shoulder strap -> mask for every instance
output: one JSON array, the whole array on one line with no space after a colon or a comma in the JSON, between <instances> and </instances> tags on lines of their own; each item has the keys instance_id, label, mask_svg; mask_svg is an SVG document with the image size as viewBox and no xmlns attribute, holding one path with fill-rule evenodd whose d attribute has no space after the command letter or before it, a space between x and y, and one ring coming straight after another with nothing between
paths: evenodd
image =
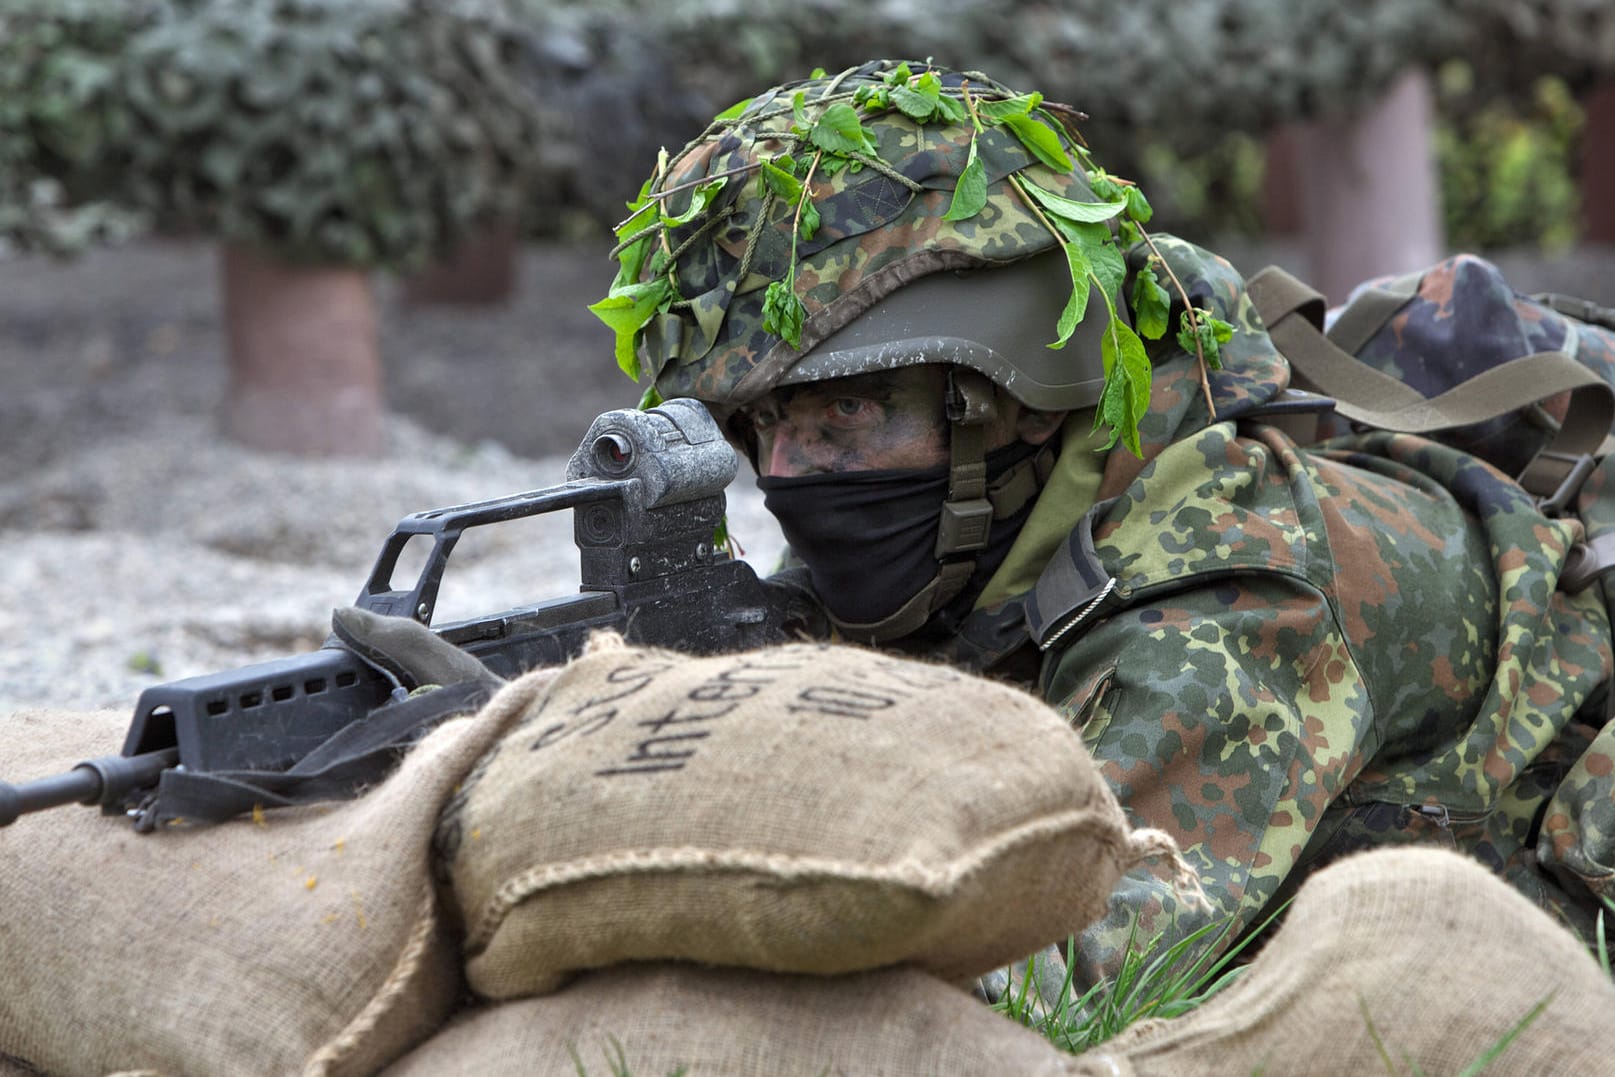
<instances>
[{"instance_id":1,"label":"shoulder strap","mask_svg":"<svg viewBox=\"0 0 1615 1077\"><path fill-rule=\"evenodd\" d=\"M1327 331L1327 337L1343 350L1352 355L1358 354L1374 335L1417 293L1423 274L1417 271L1384 283L1361 288L1355 293Z\"/></svg>"},{"instance_id":2,"label":"shoulder strap","mask_svg":"<svg viewBox=\"0 0 1615 1077\"><path fill-rule=\"evenodd\" d=\"M287 771L192 771L182 767L163 771L156 792L135 813L135 828L143 833L180 822L220 822L254 810L352 798L389 776L406 749L447 718L476 711L495 691L489 682L478 680L446 686L384 706L350 723Z\"/></svg>"},{"instance_id":3,"label":"shoulder strap","mask_svg":"<svg viewBox=\"0 0 1615 1077\"><path fill-rule=\"evenodd\" d=\"M1568 391L1571 400L1558 432L1517 477L1522 486L1543 501L1546 512L1562 508L1602 450L1615 421L1615 390L1567 352L1540 352L1494 367L1431 399L1354 357L1338 341L1371 336L1396 308L1390 304L1400 290L1394 286L1369 299L1370 314L1353 319L1334 340L1323 332L1324 297L1278 267L1268 267L1249 278L1249 293L1276 346L1284 354L1301 386L1335 398L1337 412L1354 421L1385 430L1424 434L1485 421Z\"/></svg>"}]
</instances>

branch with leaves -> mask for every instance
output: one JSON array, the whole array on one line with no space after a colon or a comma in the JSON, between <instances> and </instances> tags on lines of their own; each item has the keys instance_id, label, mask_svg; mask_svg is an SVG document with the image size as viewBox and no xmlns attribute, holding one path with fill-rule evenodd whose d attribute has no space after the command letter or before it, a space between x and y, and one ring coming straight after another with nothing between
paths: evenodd
<instances>
[{"instance_id":1,"label":"branch with leaves","mask_svg":"<svg viewBox=\"0 0 1615 1077\"><path fill-rule=\"evenodd\" d=\"M813 178L871 167L917 191L919 186L884 163L867 120L895 110L918 125L972 126L970 146L942 220L961 223L977 216L987 206L990 182L976 140L990 127L1006 128L1033 159L1058 174L1080 173L1098 201L1078 201L1040 186L1024 171L1008 174L1008 183L1063 249L1073 285L1049 348L1063 348L1089 313L1090 297L1097 292L1106 311L1100 349L1105 379L1095 418L1095 428L1109 428L1108 448L1119 440L1135 455L1141 454L1139 425L1149 406L1152 372L1144 340L1166 336L1172 300L1156 269L1164 272L1183 309L1176 341L1197 358L1207 406L1214 416L1208 371L1220 367L1220 345L1230 339L1234 327L1195 305L1144 229L1153 212L1138 185L1108 174L1094 162L1064 106L1045 104L1042 94L973 90L968 80L952 90L935 71L897 63L875 82L820 98L818 117L810 119L802 91L790 98L791 122L781 138L789 149L696 182L657 189L669 170L665 153L617 230L619 271L607 297L590 308L615 331L617 362L637 382L641 373L637 348L649 321L684 304L673 277L678 255L723 219L716 212L677 249L669 249L667 235L706 213L720 191L740 174L756 170L761 198L755 228L771 218L776 201L790 207L791 249L784 275L768 284L763 301L763 329L798 348L807 311L796 289L797 242L812 239L821 225L813 200ZM1145 241L1152 252L1124 300L1127 265L1122 249ZM748 99L716 117L714 124L736 122L751 104ZM690 203L676 215L668 210L672 195L690 191ZM749 243L737 279L749 272L752 247ZM644 401L658 401L653 382ZM1133 319L1117 316L1125 301Z\"/></svg>"}]
</instances>

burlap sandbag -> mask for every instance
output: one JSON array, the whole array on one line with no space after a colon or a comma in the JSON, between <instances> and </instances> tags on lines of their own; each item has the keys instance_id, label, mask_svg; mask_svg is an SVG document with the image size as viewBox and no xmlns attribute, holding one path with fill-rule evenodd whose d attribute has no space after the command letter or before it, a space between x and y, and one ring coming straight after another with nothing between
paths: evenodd
<instances>
[{"instance_id":1,"label":"burlap sandbag","mask_svg":"<svg viewBox=\"0 0 1615 1077\"><path fill-rule=\"evenodd\" d=\"M880 1074L887 1077L1007 1074L1028 1077L1065 1072L1072 1059L1033 1032L990 1010L962 991L914 969L893 969L831 977L796 976L668 963L650 963L589 972L556 994L491 1004L465 1014L385 1072L384 1077L494 1077L498 1075L630 1073L638 1077L663 1077L681 1070L691 1075Z\"/></svg>"},{"instance_id":2,"label":"burlap sandbag","mask_svg":"<svg viewBox=\"0 0 1615 1077\"><path fill-rule=\"evenodd\" d=\"M466 926L468 978L482 996L499 999L554 990L569 972L629 960L680 959L773 971L831 974L908 962L959 982L1006 963L1096 920L1122 870L1159 848L1154 836L1134 835L1075 733L1054 711L1024 692L948 669L849 647L803 644L703 660L629 646L602 635L481 763L444 817L439 843Z\"/></svg>"},{"instance_id":3,"label":"burlap sandbag","mask_svg":"<svg viewBox=\"0 0 1615 1077\"><path fill-rule=\"evenodd\" d=\"M506 688L478 717L449 721L410 752L392 777L356 801L273 811L212 827L136 835L127 821L75 806L21 819L0 836L0 1050L61 1076L134 1070L178 1074L370 1073L431 1033L446 1018L462 989L457 939L442 932L433 894L430 845L435 820L458 780L542 685L538 678ZM64 770L82 759L116 752L128 724L127 713L30 712L0 722L0 754L8 780L32 779Z\"/></svg>"},{"instance_id":4,"label":"burlap sandbag","mask_svg":"<svg viewBox=\"0 0 1615 1077\"><path fill-rule=\"evenodd\" d=\"M1615 987L1573 935L1481 865L1455 853L1429 848L1398 848L1359 854L1318 873L1302 887L1282 927L1235 985L1182 1018L1144 1023L1078 1060L1084 1074L1190 1077L1261 1072L1272 1074L1460 1073L1546 998L1548 1005L1486 1072L1578 1075L1611 1072L1615 1064Z\"/></svg>"}]
</instances>

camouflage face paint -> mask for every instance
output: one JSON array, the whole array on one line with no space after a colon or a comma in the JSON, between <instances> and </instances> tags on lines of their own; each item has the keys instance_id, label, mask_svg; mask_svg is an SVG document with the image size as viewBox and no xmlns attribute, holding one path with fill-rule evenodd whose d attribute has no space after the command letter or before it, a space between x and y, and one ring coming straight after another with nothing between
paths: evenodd
<instances>
[{"instance_id":1,"label":"camouflage face paint","mask_svg":"<svg viewBox=\"0 0 1615 1077\"><path fill-rule=\"evenodd\" d=\"M756 439L759 474L776 477L900 468L927 468L947 461L946 422L943 411L943 373L940 368L922 366L872 373L777 389L738 414L742 423L748 424Z\"/></svg>"}]
</instances>

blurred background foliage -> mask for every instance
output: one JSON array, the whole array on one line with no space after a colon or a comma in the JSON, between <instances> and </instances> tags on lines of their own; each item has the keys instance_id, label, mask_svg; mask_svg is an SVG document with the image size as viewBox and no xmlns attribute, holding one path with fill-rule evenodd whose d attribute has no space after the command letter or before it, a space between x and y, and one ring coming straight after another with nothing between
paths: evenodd
<instances>
[{"instance_id":1,"label":"blurred background foliage","mask_svg":"<svg viewBox=\"0 0 1615 1077\"><path fill-rule=\"evenodd\" d=\"M1436 123L1434 135L1442 197L1443 223L1448 246L1469 251L1531 246L1551 254L1570 248L1578 239L1581 195L1576 178L1576 161L1584 115L1568 80L1556 75L1539 76L1519 94L1487 93L1468 60L1450 60L1436 68ZM1215 145L1196 153L1182 154L1170 138L1146 137L1135 145L1131 164L1157 210L1158 226L1190 237L1261 237L1272 225L1265 206L1267 145L1260 136L1233 131Z\"/></svg>"},{"instance_id":2,"label":"blurred background foliage","mask_svg":"<svg viewBox=\"0 0 1615 1077\"><path fill-rule=\"evenodd\" d=\"M1436 71L1440 172L1449 245L1478 249L1525 244L1556 250L1575 241L1579 208L1574 171L1583 117L1576 98L1594 77L1615 75L1615 4L1596 0L1049 0L528 0L0 0L0 249L69 251L157 226L252 243L289 258L408 269L441 254L488 221L511 221L529 238L603 236L664 146L680 145L714 113L762 86L891 54L986 70L1007 83L1072 103L1092 116L1085 130L1102 164L1145 184L1163 226L1196 239L1261 234L1271 223L1264 204L1265 134L1284 124L1345 115L1371 102L1410 64Z\"/></svg>"},{"instance_id":3,"label":"blurred background foliage","mask_svg":"<svg viewBox=\"0 0 1615 1077\"><path fill-rule=\"evenodd\" d=\"M1533 244L1548 252L1563 251L1577 240L1581 195L1575 178L1577 149L1585 117L1568 82L1549 74L1533 81L1526 93L1501 98L1479 92L1471 63L1451 60L1436 71L1438 122L1435 134L1448 243L1467 249L1486 249Z\"/></svg>"},{"instance_id":4,"label":"blurred background foliage","mask_svg":"<svg viewBox=\"0 0 1615 1077\"><path fill-rule=\"evenodd\" d=\"M540 144L526 38L495 3L380 0L0 0L0 238L18 247L62 252L142 226L197 233L253 247L287 261L409 268L443 256L472 228L519 214L529 197L532 161Z\"/></svg>"}]
</instances>

